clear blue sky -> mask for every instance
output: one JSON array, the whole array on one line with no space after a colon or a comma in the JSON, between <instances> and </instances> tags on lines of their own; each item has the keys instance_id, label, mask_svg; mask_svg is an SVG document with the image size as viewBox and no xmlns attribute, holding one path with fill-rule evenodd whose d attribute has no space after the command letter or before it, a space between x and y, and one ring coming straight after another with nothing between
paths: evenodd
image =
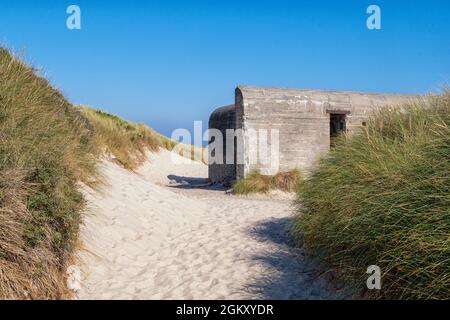
<instances>
[{"instance_id":1,"label":"clear blue sky","mask_svg":"<svg viewBox=\"0 0 450 320\"><path fill-rule=\"evenodd\" d=\"M438 90L444 83L450 83L450 0L331 1L236 1L232 0L196 1L97 1L93 0L17 1L0 1L0 40L15 51L23 50L27 60L37 67L42 68L47 76L72 102L91 105L136 121L144 122L169 136L173 129L181 127L191 129L195 120L207 121L210 112L216 107L234 102L234 87L240 84L321 89L340 89L381 92L420 93ZM70 32L66 27L66 8L71 4L80 5L82 13L82 30ZM366 8L371 4L378 4L382 11L382 31L371 31L366 28Z\"/></svg>"}]
</instances>

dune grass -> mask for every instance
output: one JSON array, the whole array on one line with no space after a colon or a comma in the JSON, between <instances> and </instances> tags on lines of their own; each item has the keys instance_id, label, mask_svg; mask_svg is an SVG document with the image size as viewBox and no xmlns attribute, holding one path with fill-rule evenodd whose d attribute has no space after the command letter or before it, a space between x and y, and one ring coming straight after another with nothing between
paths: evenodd
<instances>
[{"instance_id":1,"label":"dune grass","mask_svg":"<svg viewBox=\"0 0 450 320\"><path fill-rule=\"evenodd\" d=\"M161 148L175 151L181 155L191 159L206 163L205 152L204 148L179 143L164 136L158 133L146 125L141 123L134 123L123 119L115 115L110 114L97 109L80 106L79 109L83 115L87 118L94 129L96 145L100 148L101 154L110 155L118 162L127 169L134 170L146 159L146 151L157 151Z\"/></svg>"},{"instance_id":2,"label":"dune grass","mask_svg":"<svg viewBox=\"0 0 450 320\"><path fill-rule=\"evenodd\" d=\"M246 178L236 181L233 185L233 192L236 194L241 194L246 195L256 193L267 193L273 190L279 190L287 192L295 192L302 180L302 176L299 170L290 170L292 171L278 173L272 176L260 174L258 171L252 171Z\"/></svg>"},{"instance_id":3,"label":"dune grass","mask_svg":"<svg viewBox=\"0 0 450 320\"><path fill-rule=\"evenodd\" d=\"M383 111L375 114L361 131L350 137L344 137L321 163L311 177L302 184L299 190L299 211L292 230L299 241L324 262L324 268L330 271L341 281L351 284L367 298L430 299L448 299L450 294L450 95L447 91L443 96L432 98L426 102ZM370 264L380 266L382 273L382 290L366 290L367 268Z\"/></svg>"},{"instance_id":4,"label":"dune grass","mask_svg":"<svg viewBox=\"0 0 450 320\"><path fill-rule=\"evenodd\" d=\"M79 181L94 187L101 181L95 165L105 153L111 155L127 169L135 169L144 159L146 149L155 151L160 147L171 150L178 144L142 124L134 124L98 110L74 106L32 68L26 65L5 49L0 48L0 299L57 299L68 297L66 286L65 272L77 244L79 228L86 202L79 190ZM190 155L203 152L203 148L180 145L179 150L191 150Z\"/></svg>"},{"instance_id":5,"label":"dune grass","mask_svg":"<svg viewBox=\"0 0 450 320\"><path fill-rule=\"evenodd\" d=\"M87 118L94 128L96 145L100 147L102 153L106 153L111 155L122 165L127 169L133 170L143 162L146 158L146 151L158 151L160 147L171 150L177 143L159 134L144 124L138 124L129 122L118 117L99 110L85 107L79 107L79 109Z\"/></svg>"},{"instance_id":6,"label":"dune grass","mask_svg":"<svg viewBox=\"0 0 450 320\"><path fill-rule=\"evenodd\" d=\"M33 299L62 298L65 293L64 270L71 251L75 247L84 201L77 189L77 181L89 182L96 176L95 165L95 147L92 127L84 116L44 79L5 50L0 48L0 299L17 299L26 298Z\"/></svg>"}]
</instances>

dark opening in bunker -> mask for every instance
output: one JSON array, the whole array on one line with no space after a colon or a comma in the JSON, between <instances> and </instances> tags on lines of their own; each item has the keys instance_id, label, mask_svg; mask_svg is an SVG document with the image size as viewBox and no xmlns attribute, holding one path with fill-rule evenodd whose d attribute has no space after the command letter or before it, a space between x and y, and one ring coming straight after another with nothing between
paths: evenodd
<instances>
[{"instance_id":1,"label":"dark opening in bunker","mask_svg":"<svg viewBox=\"0 0 450 320\"><path fill-rule=\"evenodd\" d=\"M335 144L335 140L340 134L345 132L346 130L346 114L344 113L330 113L330 140L331 146L332 148Z\"/></svg>"}]
</instances>

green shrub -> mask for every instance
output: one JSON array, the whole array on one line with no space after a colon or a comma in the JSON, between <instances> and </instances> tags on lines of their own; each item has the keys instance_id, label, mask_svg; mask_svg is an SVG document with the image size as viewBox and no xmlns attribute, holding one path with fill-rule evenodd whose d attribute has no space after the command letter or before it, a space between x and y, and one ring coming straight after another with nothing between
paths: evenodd
<instances>
[{"instance_id":1,"label":"green shrub","mask_svg":"<svg viewBox=\"0 0 450 320\"><path fill-rule=\"evenodd\" d=\"M299 241L324 262L324 267L332 271L341 280L352 283L368 297L374 298L429 299L449 299L450 293L450 94L446 92L443 96L431 98L425 102L382 111L375 114L361 131L349 137L344 137L321 163L313 174L299 189L299 213L296 217L293 230ZM382 272L382 290L365 291L367 277L366 270L369 265L378 265Z\"/></svg>"}]
</instances>

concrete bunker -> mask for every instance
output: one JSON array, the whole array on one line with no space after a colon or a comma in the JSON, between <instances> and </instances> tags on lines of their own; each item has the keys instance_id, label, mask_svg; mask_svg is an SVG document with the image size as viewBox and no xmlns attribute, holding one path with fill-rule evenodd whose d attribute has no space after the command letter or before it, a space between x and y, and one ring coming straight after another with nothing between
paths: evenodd
<instances>
[{"instance_id":1,"label":"concrete bunker","mask_svg":"<svg viewBox=\"0 0 450 320\"><path fill-rule=\"evenodd\" d=\"M224 156L227 151L226 144L227 129L237 130L241 132L242 138L238 147L235 140L232 148L234 163L209 163L209 177L213 182L241 179L253 170L257 170L264 174L273 174L298 168L306 173L310 171L321 157L326 154L332 145L333 139L343 132L352 132L357 128L365 124L370 114L379 108L397 105L419 99L418 95L387 94L295 89L287 89L267 87L240 86L235 89L235 104L217 109L212 114L209 121L209 128L219 130L224 136L223 148ZM256 131L278 131L278 163L276 168L267 168L267 164L259 158L255 163L251 157L258 153L259 141L255 144L254 136L251 134ZM272 146L273 140L267 139L268 145Z\"/></svg>"},{"instance_id":2,"label":"concrete bunker","mask_svg":"<svg viewBox=\"0 0 450 320\"><path fill-rule=\"evenodd\" d=\"M210 115L208 126L210 128L208 145L210 146L217 143L216 139L221 139L210 130L215 129L220 132L223 140L219 144L219 148L222 148L223 155L227 155L227 142L226 144L227 129L235 129L236 114L235 113L235 105L229 105L217 109ZM208 169L209 179L216 182L234 180L236 169L234 156L232 163L227 163L226 157L223 157L221 161L212 163L210 163ZM216 158L217 148L212 150L210 149L210 153L209 158L212 159Z\"/></svg>"}]
</instances>

